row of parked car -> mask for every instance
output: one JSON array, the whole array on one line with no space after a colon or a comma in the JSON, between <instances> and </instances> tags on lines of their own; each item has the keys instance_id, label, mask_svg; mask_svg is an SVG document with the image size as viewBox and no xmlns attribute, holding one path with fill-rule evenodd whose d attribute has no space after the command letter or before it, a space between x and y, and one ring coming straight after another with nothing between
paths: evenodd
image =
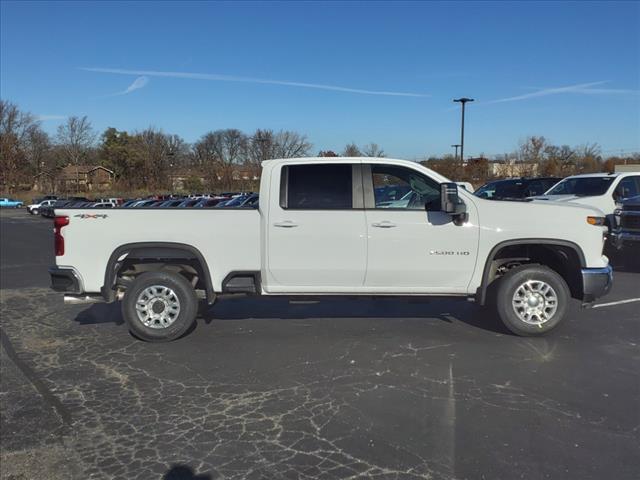
<instances>
[{"instance_id":1,"label":"row of parked car","mask_svg":"<svg viewBox=\"0 0 640 480\"><path fill-rule=\"evenodd\" d=\"M167 195L133 199L113 198L106 198L94 200L90 200L84 197L77 197L59 198L52 196L35 199L33 203L27 206L28 213L45 217L53 218L55 209L66 208L231 208L235 207L256 208L258 204L258 194L251 192L226 192L219 194L208 194L184 196Z\"/></svg>"}]
</instances>

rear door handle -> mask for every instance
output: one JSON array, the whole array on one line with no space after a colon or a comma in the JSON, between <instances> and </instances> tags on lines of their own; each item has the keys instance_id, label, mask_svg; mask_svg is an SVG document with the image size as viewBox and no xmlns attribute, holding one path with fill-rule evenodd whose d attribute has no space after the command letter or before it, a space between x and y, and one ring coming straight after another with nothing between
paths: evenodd
<instances>
[{"instance_id":1,"label":"rear door handle","mask_svg":"<svg viewBox=\"0 0 640 480\"><path fill-rule=\"evenodd\" d=\"M395 223L388 221L383 221L381 222L373 223L372 225L373 227L382 228L393 228L397 226Z\"/></svg>"},{"instance_id":2,"label":"rear door handle","mask_svg":"<svg viewBox=\"0 0 640 480\"><path fill-rule=\"evenodd\" d=\"M277 222L273 224L276 227L287 228L291 228L296 227L299 225L298 224L294 222L289 220L284 220L286 221Z\"/></svg>"}]
</instances>

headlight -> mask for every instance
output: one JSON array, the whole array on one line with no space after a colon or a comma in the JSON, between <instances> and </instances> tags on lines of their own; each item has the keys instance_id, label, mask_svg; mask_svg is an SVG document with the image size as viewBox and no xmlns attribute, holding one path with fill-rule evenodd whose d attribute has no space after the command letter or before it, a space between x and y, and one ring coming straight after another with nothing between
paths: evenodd
<instances>
[{"instance_id":1,"label":"headlight","mask_svg":"<svg viewBox=\"0 0 640 480\"><path fill-rule=\"evenodd\" d=\"M605 225L605 217L592 216L588 216L586 219L588 224L596 226L601 226Z\"/></svg>"}]
</instances>

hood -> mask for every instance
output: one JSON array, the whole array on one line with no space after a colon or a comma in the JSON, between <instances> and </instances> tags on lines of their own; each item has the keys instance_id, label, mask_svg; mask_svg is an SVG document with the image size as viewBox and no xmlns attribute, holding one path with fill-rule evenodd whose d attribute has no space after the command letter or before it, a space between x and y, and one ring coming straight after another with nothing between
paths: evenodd
<instances>
[{"instance_id":1,"label":"hood","mask_svg":"<svg viewBox=\"0 0 640 480\"><path fill-rule=\"evenodd\" d=\"M593 197L582 197L570 195L553 195L549 196L541 196L531 197L525 201L518 199L517 201L505 200L495 201L474 196L474 200L479 200L482 204L495 205L494 209L500 208L509 211L513 209L520 212L524 212L530 209L530 211L538 211L545 215L552 215L552 212L561 209L565 211L568 209L577 210L581 210L587 215L595 215L602 216L603 212L595 206L570 200L584 199ZM562 197L562 201L556 201L558 197Z\"/></svg>"}]
</instances>

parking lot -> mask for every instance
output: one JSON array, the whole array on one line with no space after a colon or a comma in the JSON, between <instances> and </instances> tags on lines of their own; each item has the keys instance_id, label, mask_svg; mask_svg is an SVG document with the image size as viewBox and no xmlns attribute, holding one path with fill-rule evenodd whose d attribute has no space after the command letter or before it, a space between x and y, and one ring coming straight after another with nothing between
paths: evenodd
<instances>
[{"instance_id":1,"label":"parking lot","mask_svg":"<svg viewBox=\"0 0 640 480\"><path fill-rule=\"evenodd\" d=\"M636 479L640 468L640 275L617 264L613 291L593 309L582 310L576 305L569 321L545 338L521 338L508 334L491 315L467 301L420 298L333 298L320 301L251 297L220 300L185 338L169 344L145 344L128 335L117 305L64 306L61 295L49 290L47 268L53 262L51 222L20 210L0 212L1 246L1 470L3 479L58 479L115 478L138 479L422 478L443 479Z\"/></svg>"}]
</instances>

